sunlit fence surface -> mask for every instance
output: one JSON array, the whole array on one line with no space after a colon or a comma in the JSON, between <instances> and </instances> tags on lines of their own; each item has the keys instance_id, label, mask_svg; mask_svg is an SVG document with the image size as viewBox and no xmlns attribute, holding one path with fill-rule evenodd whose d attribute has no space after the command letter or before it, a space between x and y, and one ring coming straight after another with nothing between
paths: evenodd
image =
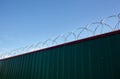
<instances>
[{"instance_id":1,"label":"sunlit fence surface","mask_svg":"<svg viewBox=\"0 0 120 79\"><path fill-rule=\"evenodd\" d=\"M13 50L6 52L0 53L0 59L1 59L14 56L22 54L33 51L42 49L53 46L69 42L85 38L101 34L113 31L118 30L120 29L120 12L119 14L113 15L100 20L96 22L94 22L90 24L88 24L84 26L82 26L70 32L65 33L57 36L53 38L50 38L46 40L41 42L41 41L37 43L34 43L34 44L23 47Z\"/></svg>"}]
</instances>

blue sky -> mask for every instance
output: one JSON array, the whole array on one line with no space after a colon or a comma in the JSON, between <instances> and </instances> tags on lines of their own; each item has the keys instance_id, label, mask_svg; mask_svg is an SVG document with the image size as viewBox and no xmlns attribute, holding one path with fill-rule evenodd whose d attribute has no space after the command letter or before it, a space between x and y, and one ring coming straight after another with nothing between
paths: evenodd
<instances>
[{"instance_id":1,"label":"blue sky","mask_svg":"<svg viewBox=\"0 0 120 79\"><path fill-rule=\"evenodd\" d=\"M49 37L53 37L63 33L71 31L76 28L80 26L85 25L92 22L96 21L102 18L106 17L110 15L116 14L120 12L120 1L118 0L0 0L0 49L1 53L3 51L14 49L27 45L32 44L39 41L43 41L49 38Z\"/></svg>"}]
</instances>

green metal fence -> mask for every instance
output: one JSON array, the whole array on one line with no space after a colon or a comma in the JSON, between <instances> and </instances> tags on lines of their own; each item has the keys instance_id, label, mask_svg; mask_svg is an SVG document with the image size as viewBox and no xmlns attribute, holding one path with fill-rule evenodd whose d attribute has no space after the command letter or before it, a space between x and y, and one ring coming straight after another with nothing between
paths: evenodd
<instances>
[{"instance_id":1,"label":"green metal fence","mask_svg":"<svg viewBox=\"0 0 120 79\"><path fill-rule=\"evenodd\" d=\"M120 79L120 30L114 32L96 36L81 40L61 45L48 48L42 50L34 51L34 52L22 55L9 58L3 59L0 60L0 79Z\"/></svg>"}]
</instances>

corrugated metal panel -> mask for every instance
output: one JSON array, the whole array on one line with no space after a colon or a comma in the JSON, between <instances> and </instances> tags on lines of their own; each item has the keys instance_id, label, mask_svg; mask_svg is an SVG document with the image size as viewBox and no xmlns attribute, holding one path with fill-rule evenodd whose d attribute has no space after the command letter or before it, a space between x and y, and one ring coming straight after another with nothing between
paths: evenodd
<instances>
[{"instance_id":1,"label":"corrugated metal panel","mask_svg":"<svg viewBox=\"0 0 120 79\"><path fill-rule=\"evenodd\" d=\"M120 31L115 34L107 36L104 36L100 38L96 38L91 40L87 40L82 42L73 43L73 44L62 45L59 47L52 48L40 51L36 51L36 52L23 55L6 59L0 60L0 79L120 79Z\"/></svg>"}]
</instances>

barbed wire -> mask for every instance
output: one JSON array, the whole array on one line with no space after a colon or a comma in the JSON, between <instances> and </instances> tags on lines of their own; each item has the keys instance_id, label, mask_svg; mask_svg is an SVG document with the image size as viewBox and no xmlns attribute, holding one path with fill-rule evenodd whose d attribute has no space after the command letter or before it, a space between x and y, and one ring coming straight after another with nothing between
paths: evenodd
<instances>
[{"instance_id":1,"label":"barbed wire","mask_svg":"<svg viewBox=\"0 0 120 79\"><path fill-rule=\"evenodd\" d=\"M5 58L14 56L22 54L33 51L42 49L53 46L65 43L72 41L73 41L85 38L92 36L93 36L109 32L113 31L118 30L120 29L120 12L119 14L106 17L107 18L102 19L97 22L94 22L90 24L88 24L84 26L78 28L73 31L69 32L59 35L54 38L50 38L42 42L41 41L34 44L33 44L23 47L10 51L4 53L0 53L0 59L4 59Z\"/></svg>"}]
</instances>

